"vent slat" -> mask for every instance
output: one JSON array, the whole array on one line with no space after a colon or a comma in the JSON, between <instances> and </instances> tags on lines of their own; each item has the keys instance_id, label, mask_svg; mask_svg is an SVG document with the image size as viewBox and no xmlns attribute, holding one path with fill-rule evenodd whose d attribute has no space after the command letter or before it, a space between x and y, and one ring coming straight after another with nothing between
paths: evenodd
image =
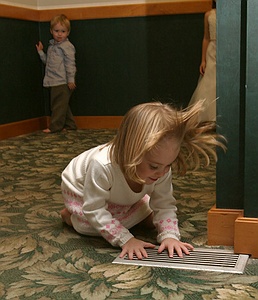
<instances>
[{"instance_id":1,"label":"vent slat","mask_svg":"<svg viewBox=\"0 0 258 300\"><path fill-rule=\"evenodd\" d=\"M215 271L235 273L243 273L246 264L249 257L248 255L240 255L236 254L231 251L218 249L205 249L198 248L191 252L190 255L183 255L183 257L179 257L175 252L174 257L168 257L168 251L163 251L160 255L157 251L158 248L152 249L146 249L148 256L149 257L138 260L136 256L130 261L126 255L124 258L119 258L119 256L112 262L114 263L129 264L145 266L149 266L162 267L184 269L198 270Z\"/></svg>"}]
</instances>

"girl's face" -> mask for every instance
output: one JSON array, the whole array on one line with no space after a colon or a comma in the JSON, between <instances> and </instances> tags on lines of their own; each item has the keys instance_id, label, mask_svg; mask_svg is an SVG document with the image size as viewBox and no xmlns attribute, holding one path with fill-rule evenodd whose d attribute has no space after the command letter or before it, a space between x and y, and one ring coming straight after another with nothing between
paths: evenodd
<instances>
[{"instance_id":1,"label":"girl's face","mask_svg":"<svg viewBox=\"0 0 258 300\"><path fill-rule=\"evenodd\" d=\"M180 149L180 144L177 140L173 139L166 139L158 143L157 147L148 152L144 157L142 163L136 167L136 171L138 176L145 181L145 184L152 184L167 173L171 167L171 165L177 157L179 153Z\"/></svg>"},{"instance_id":2,"label":"girl's face","mask_svg":"<svg viewBox=\"0 0 258 300\"><path fill-rule=\"evenodd\" d=\"M59 43L65 41L69 34L69 32L66 27L62 25L59 23L57 23L50 31L53 36L54 40Z\"/></svg>"}]
</instances>

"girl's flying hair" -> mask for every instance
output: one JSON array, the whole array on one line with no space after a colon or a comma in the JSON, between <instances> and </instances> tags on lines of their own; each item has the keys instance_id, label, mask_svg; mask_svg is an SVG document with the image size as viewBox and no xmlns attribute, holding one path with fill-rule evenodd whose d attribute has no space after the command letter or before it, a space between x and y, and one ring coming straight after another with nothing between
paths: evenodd
<instances>
[{"instance_id":1,"label":"girl's flying hair","mask_svg":"<svg viewBox=\"0 0 258 300\"><path fill-rule=\"evenodd\" d=\"M178 141L181 145L179 154L173 164L179 174L185 174L188 168L197 169L201 164L201 158L202 156L207 167L210 163L210 155L217 161L216 145L226 151L225 141L224 137L215 133L214 124L208 123L204 124L200 124L198 120L198 115L203 109L203 104L204 100L200 100L195 104L185 109L179 109L175 108L169 104L164 104L160 102L153 102L140 104L130 109L124 117L117 134L111 142L110 155L111 162L118 164L126 177L136 182L143 183L142 179L137 176L136 168L142 161L145 154L155 147L162 139L173 139Z\"/></svg>"}]
</instances>

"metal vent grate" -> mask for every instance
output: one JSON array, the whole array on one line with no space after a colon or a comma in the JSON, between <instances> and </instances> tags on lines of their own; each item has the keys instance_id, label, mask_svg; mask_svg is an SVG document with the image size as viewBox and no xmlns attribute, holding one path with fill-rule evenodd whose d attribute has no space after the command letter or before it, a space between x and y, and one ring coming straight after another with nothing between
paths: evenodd
<instances>
[{"instance_id":1,"label":"metal vent grate","mask_svg":"<svg viewBox=\"0 0 258 300\"><path fill-rule=\"evenodd\" d=\"M148 254L148 258L144 258L140 260L135 257L130 261L126 255L123 259L118 257L112 262L114 263L156 267L160 267L191 270L212 271L233 273L237 273L242 274L244 270L249 257L248 255L236 254L229 250L198 248L191 252L190 255L184 255L182 259L175 253L173 258L168 257L167 251L164 251L160 254L157 253L157 248L154 249L146 249Z\"/></svg>"}]
</instances>

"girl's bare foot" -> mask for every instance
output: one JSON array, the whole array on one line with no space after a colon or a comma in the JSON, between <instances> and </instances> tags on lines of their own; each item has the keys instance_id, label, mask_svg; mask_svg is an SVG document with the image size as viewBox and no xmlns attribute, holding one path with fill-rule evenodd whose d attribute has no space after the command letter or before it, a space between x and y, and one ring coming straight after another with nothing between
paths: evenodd
<instances>
[{"instance_id":1,"label":"girl's bare foot","mask_svg":"<svg viewBox=\"0 0 258 300\"><path fill-rule=\"evenodd\" d=\"M72 226L71 217L71 213L69 212L67 208L65 208L60 212L63 222L65 222L67 225Z\"/></svg>"}]
</instances>

